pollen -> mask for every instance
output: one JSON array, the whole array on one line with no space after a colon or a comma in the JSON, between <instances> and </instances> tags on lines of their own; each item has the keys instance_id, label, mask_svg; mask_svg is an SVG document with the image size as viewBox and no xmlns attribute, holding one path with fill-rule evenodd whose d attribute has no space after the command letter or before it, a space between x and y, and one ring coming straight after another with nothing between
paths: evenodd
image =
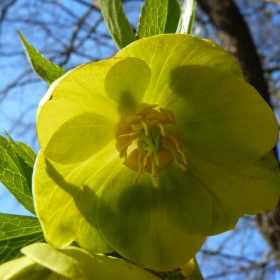
<instances>
[{"instance_id":1,"label":"pollen","mask_svg":"<svg viewBox=\"0 0 280 280\"><path fill-rule=\"evenodd\" d=\"M146 173L146 172L151 174L153 182L156 187L158 186L158 176L162 170L166 168L174 162L176 165L184 171L187 171L187 158L182 150L183 142L183 132L174 132L174 129L170 130L169 128L177 125L173 112L164 108L157 109L158 105L156 104L151 104L143 103L138 105L135 113L126 118L121 118L118 122L115 127L116 149L118 150L120 157L124 159L123 164L129 168L137 172L134 181L136 184L141 174Z\"/></svg>"}]
</instances>

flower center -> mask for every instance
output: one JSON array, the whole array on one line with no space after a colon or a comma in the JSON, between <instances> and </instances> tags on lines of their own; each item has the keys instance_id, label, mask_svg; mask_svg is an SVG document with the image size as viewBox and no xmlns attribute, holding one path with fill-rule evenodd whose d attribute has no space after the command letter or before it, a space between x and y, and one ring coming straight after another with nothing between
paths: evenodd
<instances>
[{"instance_id":1,"label":"flower center","mask_svg":"<svg viewBox=\"0 0 280 280\"><path fill-rule=\"evenodd\" d=\"M158 187L158 182L157 177L161 170L167 167L173 162L184 171L187 171L187 162L186 157L182 150L183 142L183 132L168 132L172 126L176 125L175 117L172 111L162 108L154 109L159 105L143 103L138 105L136 112L125 119L121 118L115 127L116 147L120 154L120 157L125 159L123 163L132 170L137 171L137 174L134 180L134 184L137 182L141 174L147 172L151 174L153 179L154 185ZM182 159L182 164L177 160L178 156Z\"/></svg>"}]
</instances>

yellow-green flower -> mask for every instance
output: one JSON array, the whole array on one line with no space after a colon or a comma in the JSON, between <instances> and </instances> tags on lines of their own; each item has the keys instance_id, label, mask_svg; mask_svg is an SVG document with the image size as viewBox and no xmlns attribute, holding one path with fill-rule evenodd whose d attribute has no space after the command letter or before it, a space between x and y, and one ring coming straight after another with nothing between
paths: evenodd
<instances>
[{"instance_id":1,"label":"yellow-green flower","mask_svg":"<svg viewBox=\"0 0 280 280\"><path fill-rule=\"evenodd\" d=\"M56 249L45 243L35 243L20 249L24 256L0 265L0 280L54 280L78 280L107 279L135 279L140 280L144 279L151 280L159 280L160 278L155 275L128 262L123 260L99 254L91 254L80 248L69 246L64 248Z\"/></svg>"},{"instance_id":2,"label":"yellow-green flower","mask_svg":"<svg viewBox=\"0 0 280 280\"><path fill-rule=\"evenodd\" d=\"M238 67L231 57L212 41L204 40L188 35L160 35L139 40L123 49L115 57L102 61L83 65L69 72L52 84L39 106L37 128L41 151L37 160L34 178L34 193L37 212L49 243L56 247L70 244L74 239L82 247L91 252L109 252L115 250L125 258L141 266L157 270L169 270L180 266L192 258L200 248L208 235L217 234L233 228L239 217L269 209L276 205L280 193L277 166L273 154L269 152L278 140L278 124L272 111L255 90L244 81Z\"/></svg>"}]
</instances>

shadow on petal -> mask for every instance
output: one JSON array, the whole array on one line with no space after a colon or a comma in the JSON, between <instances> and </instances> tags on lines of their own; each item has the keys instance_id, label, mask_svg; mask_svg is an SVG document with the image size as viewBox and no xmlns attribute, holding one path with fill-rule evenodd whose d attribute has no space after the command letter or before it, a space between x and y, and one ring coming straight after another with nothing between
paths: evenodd
<instances>
[{"instance_id":1,"label":"shadow on petal","mask_svg":"<svg viewBox=\"0 0 280 280\"><path fill-rule=\"evenodd\" d=\"M68 164L84 161L103 148L114 139L114 127L115 123L103 116L92 113L84 113L70 119L61 126L51 137L43 151L46 156L57 163Z\"/></svg>"},{"instance_id":2,"label":"shadow on petal","mask_svg":"<svg viewBox=\"0 0 280 280\"><path fill-rule=\"evenodd\" d=\"M211 66L193 66L181 67L174 69L171 75L170 87L174 90L166 108L174 112L178 125L178 130L183 131L185 140L184 145L185 148L213 167L220 169L231 169L244 166L260 158L270 151L276 143L278 139L278 125L274 114L270 108L261 97L256 90L242 79L231 73Z\"/></svg>"}]
</instances>

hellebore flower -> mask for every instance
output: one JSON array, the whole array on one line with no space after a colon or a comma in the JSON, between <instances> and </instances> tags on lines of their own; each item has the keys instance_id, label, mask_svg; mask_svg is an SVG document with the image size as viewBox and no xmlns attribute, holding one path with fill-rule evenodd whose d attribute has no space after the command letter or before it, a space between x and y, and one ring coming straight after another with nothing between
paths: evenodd
<instances>
[{"instance_id":1,"label":"hellebore flower","mask_svg":"<svg viewBox=\"0 0 280 280\"><path fill-rule=\"evenodd\" d=\"M141 266L157 270L168 270L176 268L190 260L200 248L208 235L217 234L233 228L240 217L245 214L252 214L272 208L277 204L280 192L277 165L271 151L278 138L278 124L272 111L255 90L244 81L238 67L231 57L212 41L204 40L188 35L157 35L139 40L123 49L112 58L102 61L83 65L69 72L52 84L39 106L37 122L37 130L41 151L36 163L34 179L34 192L36 208L48 242L56 247L69 244L74 240L82 247L91 252L107 252L115 250L125 258Z\"/></svg>"},{"instance_id":2,"label":"hellebore flower","mask_svg":"<svg viewBox=\"0 0 280 280\"><path fill-rule=\"evenodd\" d=\"M45 243L35 243L21 249L21 251L25 256L5 263L0 266L0 280L21 279L46 280L50 279L79 280L104 279L136 279L140 280L144 279L151 280L159 280L160 278L155 275L128 262L123 260L99 254L91 254L80 248L70 246L60 249L56 249Z\"/></svg>"}]
</instances>

